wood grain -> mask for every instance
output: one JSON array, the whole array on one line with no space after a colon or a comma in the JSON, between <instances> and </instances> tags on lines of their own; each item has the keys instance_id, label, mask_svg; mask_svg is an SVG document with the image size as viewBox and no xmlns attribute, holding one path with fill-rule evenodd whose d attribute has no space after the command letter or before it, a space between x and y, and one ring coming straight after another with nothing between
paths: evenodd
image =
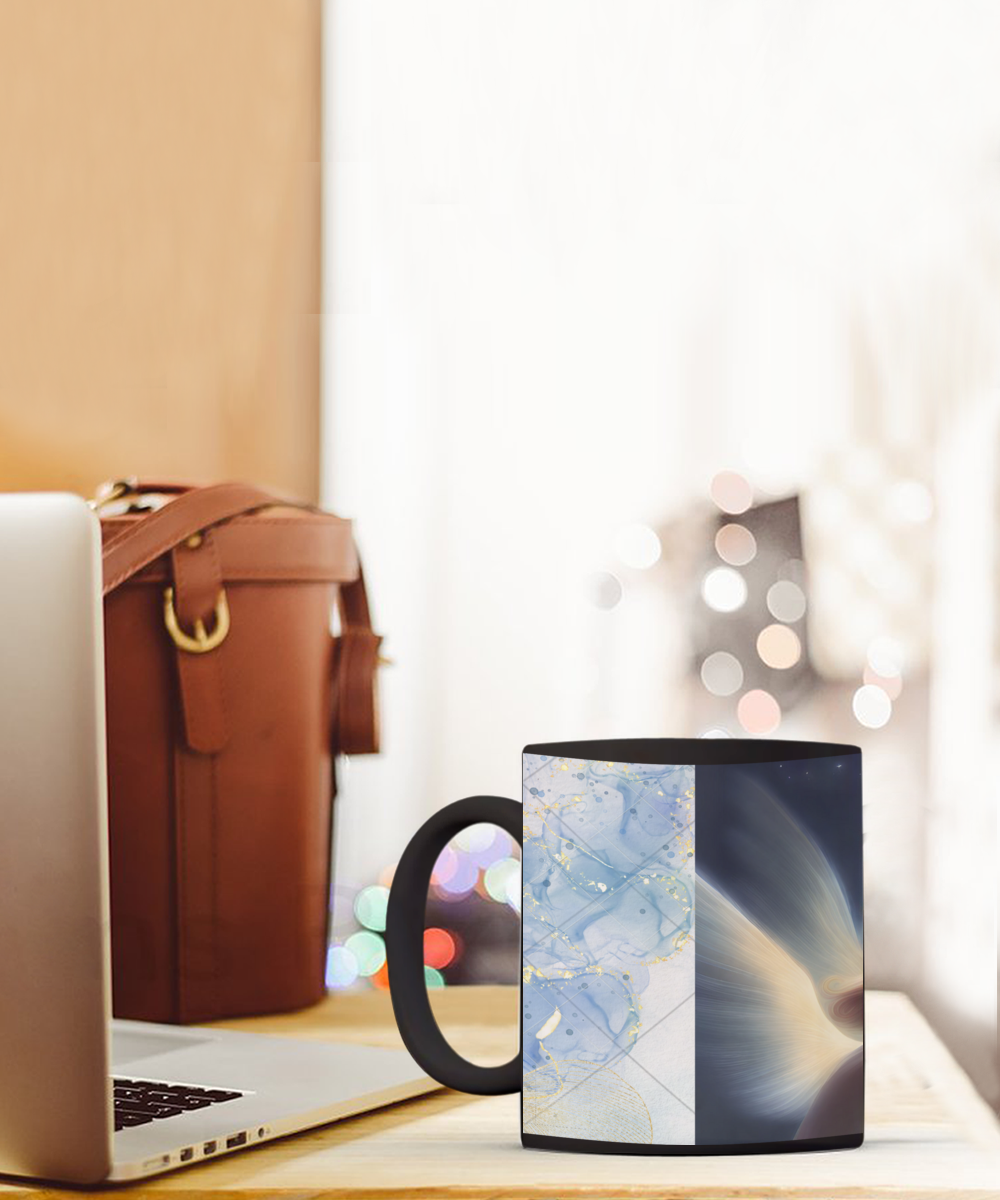
<instances>
[{"instance_id":1,"label":"wood grain","mask_svg":"<svg viewBox=\"0 0 1000 1200\"><path fill-rule=\"evenodd\" d=\"M224 1195L227 1200L406 1197L493 1198L564 1197L778 1197L803 1200L891 1197L919 1200L1000 1196L1000 1125L909 1000L898 993L868 993L867 1139L862 1149L846 1152L707 1158L643 1158L565 1154L522 1150L518 1138L518 1097L473 1098L445 1091L129 1187L90 1193L124 1198L168 1193L177 1199ZM299 1014L225 1023L229 1027L307 1038L398 1046L387 995L371 992L333 997ZM481 1062L502 1062L513 1046L518 997L516 988L454 988L433 994L435 1012L456 1045ZM67 1197L81 1193L13 1185L0 1186L0 1197Z\"/></svg>"}]
</instances>

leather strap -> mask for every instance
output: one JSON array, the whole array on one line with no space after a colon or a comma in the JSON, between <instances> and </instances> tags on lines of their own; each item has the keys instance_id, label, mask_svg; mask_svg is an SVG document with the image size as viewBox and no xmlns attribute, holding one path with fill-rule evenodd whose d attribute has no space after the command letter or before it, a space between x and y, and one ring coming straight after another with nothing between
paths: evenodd
<instances>
[{"instance_id":1,"label":"leather strap","mask_svg":"<svg viewBox=\"0 0 1000 1200\"><path fill-rule=\"evenodd\" d=\"M194 654L178 651L176 658L186 738L190 749L202 754L216 753L225 746L230 734L226 717L224 656L220 653L224 646L215 651L203 654ZM196 548L182 542L170 551L176 616L184 630L193 628L196 620L208 621L223 587L223 579L211 528L201 533Z\"/></svg>"},{"instance_id":2,"label":"leather strap","mask_svg":"<svg viewBox=\"0 0 1000 1200\"><path fill-rule=\"evenodd\" d=\"M173 498L106 541L103 552L104 596L169 551L178 592L182 580L176 575L185 542L195 534L202 534L215 524L268 507L282 506L321 512L316 506L280 498L250 485L227 483L181 490L182 485L154 484L130 481L130 491L176 493ZM334 753L375 753L380 745L376 683L381 637L373 631L364 580L359 563L358 577L337 587L341 629L334 641L332 660L332 709L331 742ZM181 671L192 678L184 680L186 734L191 748L210 753L221 748L227 738L220 680L215 679L217 663L182 664ZM192 594L178 600L186 609L207 598L205 577L200 579ZM203 660L215 659L215 652L193 657ZM180 651L181 658L192 658Z\"/></svg>"},{"instance_id":3,"label":"leather strap","mask_svg":"<svg viewBox=\"0 0 1000 1200\"><path fill-rule=\"evenodd\" d=\"M338 604L342 628L334 643L334 688L332 701L331 736L335 753L354 754L377 753L380 747L379 705L377 691L379 652L382 639L372 628L363 573L359 564L358 578L341 586L338 592Z\"/></svg>"},{"instance_id":4,"label":"leather strap","mask_svg":"<svg viewBox=\"0 0 1000 1200\"><path fill-rule=\"evenodd\" d=\"M103 551L104 596L141 569L188 538L221 521L267 507L280 506L313 509L311 505L279 499L264 491L248 485L227 483L196 488L181 493L160 508L150 512L106 544Z\"/></svg>"}]
</instances>

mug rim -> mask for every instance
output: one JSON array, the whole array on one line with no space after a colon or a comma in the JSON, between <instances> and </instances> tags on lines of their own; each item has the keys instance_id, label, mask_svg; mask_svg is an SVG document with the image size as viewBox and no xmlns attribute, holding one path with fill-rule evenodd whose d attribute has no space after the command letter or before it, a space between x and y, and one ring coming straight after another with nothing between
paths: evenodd
<instances>
[{"instance_id":1,"label":"mug rim","mask_svg":"<svg viewBox=\"0 0 1000 1200\"><path fill-rule=\"evenodd\" d=\"M537 754L593 761L606 761L655 765L711 766L753 764L862 754L859 746L841 743L759 738L660 738L646 737L540 742L525 745L521 754Z\"/></svg>"}]
</instances>

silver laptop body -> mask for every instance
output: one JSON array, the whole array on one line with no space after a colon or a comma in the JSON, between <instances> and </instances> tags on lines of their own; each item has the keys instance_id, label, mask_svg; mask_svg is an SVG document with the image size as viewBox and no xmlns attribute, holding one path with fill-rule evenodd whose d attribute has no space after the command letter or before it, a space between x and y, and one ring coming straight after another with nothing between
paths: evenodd
<instances>
[{"instance_id":1,"label":"silver laptop body","mask_svg":"<svg viewBox=\"0 0 1000 1200\"><path fill-rule=\"evenodd\" d=\"M436 1086L403 1051L214 1030L111 1020L111 1007L100 539L97 519L81 498L59 494L0 495L0 1172L84 1184L143 1177L424 1093ZM138 1122L118 1130L124 1102ZM144 1119L151 1108L173 1114Z\"/></svg>"}]
</instances>

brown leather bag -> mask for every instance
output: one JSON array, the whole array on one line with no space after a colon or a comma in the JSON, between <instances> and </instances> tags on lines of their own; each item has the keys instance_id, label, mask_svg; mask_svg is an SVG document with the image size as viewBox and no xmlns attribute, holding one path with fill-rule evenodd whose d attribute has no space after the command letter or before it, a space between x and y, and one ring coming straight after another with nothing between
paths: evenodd
<instances>
[{"instance_id":1,"label":"brown leather bag","mask_svg":"<svg viewBox=\"0 0 1000 1200\"><path fill-rule=\"evenodd\" d=\"M132 482L112 485L96 503L102 514L105 608L114 1012L120 1016L174 1023L290 1009L314 1003L323 993L329 909L334 755L378 750L375 684L380 639L372 630L364 583L349 522L238 483L196 488ZM340 633L330 634L333 603L339 607ZM144 509L152 492L168 497L160 507Z\"/></svg>"}]
</instances>

